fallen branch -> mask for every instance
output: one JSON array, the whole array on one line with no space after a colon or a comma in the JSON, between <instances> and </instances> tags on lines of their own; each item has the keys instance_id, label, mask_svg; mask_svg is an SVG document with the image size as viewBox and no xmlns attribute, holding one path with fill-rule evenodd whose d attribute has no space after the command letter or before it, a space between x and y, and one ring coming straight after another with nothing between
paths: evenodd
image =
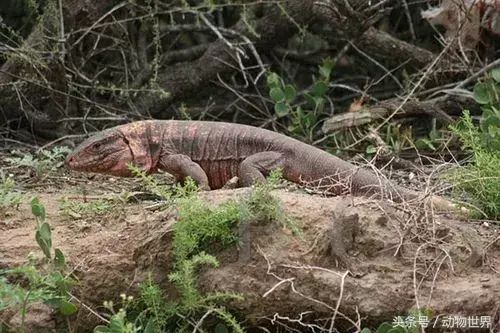
<instances>
[{"instance_id":1,"label":"fallen branch","mask_svg":"<svg viewBox=\"0 0 500 333\"><path fill-rule=\"evenodd\" d=\"M479 113L479 106L472 100L462 96L445 95L445 96L423 101L411 100L404 104L399 112L394 117L395 119L416 116L425 116L434 117L445 123L449 123L453 122L453 116L460 116L463 110L467 109L474 113ZM367 125L383 119L391 114L400 106L401 101L398 97L390 100L383 101L367 108L363 111L357 112L348 112L336 115L326 120L323 125L322 129L324 133L330 133L341 130L345 130L349 128Z\"/></svg>"}]
</instances>

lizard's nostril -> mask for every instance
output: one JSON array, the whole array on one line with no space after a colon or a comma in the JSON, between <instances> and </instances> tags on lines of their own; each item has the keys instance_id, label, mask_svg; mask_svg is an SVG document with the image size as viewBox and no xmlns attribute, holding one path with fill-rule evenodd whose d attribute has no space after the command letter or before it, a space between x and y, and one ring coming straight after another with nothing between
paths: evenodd
<instances>
[{"instance_id":1,"label":"lizard's nostril","mask_svg":"<svg viewBox=\"0 0 500 333\"><path fill-rule=\"evenodd\" d=\"M66 164L68 167L71 163L73 159L73 158L72 156L68 156L66 159Z\"/></svg>"}]
</instances>

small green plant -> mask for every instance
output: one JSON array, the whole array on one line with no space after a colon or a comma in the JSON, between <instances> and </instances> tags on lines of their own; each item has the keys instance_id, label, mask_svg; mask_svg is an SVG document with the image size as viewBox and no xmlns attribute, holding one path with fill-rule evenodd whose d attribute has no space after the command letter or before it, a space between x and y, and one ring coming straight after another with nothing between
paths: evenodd
<instances>
[{"instance_id":1,"label":"small green plant","mask_svg":"<svg viewBox=\"0 0 500 333\"><path fill-rule=\"evenodd\" d=\"M42 179L50 172L52 172L64 165L64 158L71 150L65 147L54 147L51 151L43 150L37 157L30 154L26 154L21 158L8 158L5 160L15 166L22 167L27 167L31 169L34 173L37 179Z\"/></svg>"},{"instance_id":2,"label":"small green plant","mask_svg":"<svg viewBox=\"0 0 500 333\"><path fill-rule=\"evenodd\" d=\"M390 123L383 127L383 131L381 131L379 140L369 140L374 142L366 143L364 149L365 155L371 158L378 151L377 147L381 145L389 149L390 152L397 155L405 151L417 149L417 150L434 151L439 150L446 141L446 131L437 128L436 119L433 119L431 129L426 136L413 137L412 128L404 127L400 124L392 124Z\"/></svg>"},{"instance_id":3,"label":"small green plant","mask_svg":"<svg viewBox=\"0 0 500 333\"><path fill-rule=\"evenodd\" d=\"M94 328L94 333L132 333L141 332L140 327L136 327L133 323L128 321L126 317L127 315L127 309L130 305L133 300L133 296L128 296L124 294L120 295L122 301L121 308L116 312L114 304L112 301L105 301L103 304L104 308L106 308L112 314L109 320L109 324L107 326L103 325L99 325ZM155 332L150 330L146 327L145 332Z\"/></svg>"},{"instance_id":4,"label":"small green plant","mask_svg":"<svg viewBox=\"0 0 500 333\"><path fill-rule=\"evenodd\" d=\"M472 161L468 164L459 168L445 177L454 184L454 191L455 195L459 195L461 191L466 192L474 205L481 210L484 216L490 219L500 219L500 170L498 166L500 163L500 151L490 150L490 148L496 145L491 141L492 137L491 135L492 129L486 134L479 128L474 125L468 112L466 111L459 124L450 128L459 137L463 145L463 148L471 152L472 156Z\"/></svg>"},{"instance_id":5,"label":"small green plant","mask_svg":"<svg viewBox=\"0 0 500 333\"><path fill-rule=\"evenodd\" d=\"M15 184L14 180L10 177L6 177L2 172L1 174L0 195L0 215L4 215L8 209L13 208L17 209L22 201L22 197L14 188Z\"/></svg>"},{"instance_id":6,"label":"small green plant","mask_svg":"<svg viewBox=\"0 0 500 333\"><path fill-rule=\"evenodd\" d=\"M69 201L63 198L59 200L61 213L64 215L72 217L76 219L91 215L101 215L109 211L113 208L113 204L110 204L108 201L100 199L98 200L87 202L75 202Z\"/></svg>"},{"instance_id":7,"label":"small green plant","mask_svg":"<svg viewBox=\"0 0 500 333\"><path fill-rule=\"evenodd\" d=\"M482 115L479 125L478 131L473 131L469 125L464 123L462 129L459 124L455 129L455 133L461 133L460 138L465 147L472 149L480 148L483 150L491 152L500 150L500 66L492 71L490 75L485 78L482 82L476 83L473 94L475 101L481 105Z\"/></svg>"},{"instance_id":8,"label":"small green plant","mask_svg":"<svg viewBox=\"0 0 500 333\"><path fill-rule=\"evenodd\" d=\"M481 128L484 132L491 125L497 126L500 125L499 118L500 110L500 96L498 92L500 91L500 66L491 71L490 75L486 76L482 82L478 82L474 87L473 95L476 102L481 104L483 113L481 124Z\"/></svg>"},{"instance_id":9,"label":"small green plant","mask_svg":"<svg viewBox=\"0 0 500 333\"><path fill-rule=\"evenodd\" d=\"M433 118L432 123L432 127L430 131L427 136L428 137L424 137L418 138L415 142L415 148L420 150L424 150L437 151L444 141L445 143L448 136L449 136L449 132L445 132L444 130L438 130L436 126L436 120L437 119Z\"/></svg>"},{"instance_id":10,"label":"small green plant","mask_svg":"<svg viewBox=\"0 0 500 333\"><path fill-rule=\"evenodd\" d=\"M239 301L244 300L242 296L232 293L212 293L205 295L200 294L196 287L196 277L197 269L203 265L208 265L217 268L219 264L215 257L204 252L199 252L188 259L184 259L178 263L177 268L169 276L170 281L174 283L181 296L178 308L182 313L187 313L211 310L223 320L233 317L221 307L216 304L233 300ZM237 323L234 327L235 331L243 332ZM226 322L232 326L233 320ZM220 313L226 313L222 316L219 316Z\"/></svg>"},{"instance_id":11,"label":"small green plant","mask_svg":"<svg viewBox=\"0 0 500 333\"><path fill-rule=\"evenodd\" d=\"M236 242L238 238L233 230L240 219L240 206L235 202L227 202L222 204L216 209L210 208L207 203L195 196L182 198L178 202L178 222L174 227L173 250L177 263L189 258L190 255L208 249L209 245L218 242L223 246L227 246Z\"/></svg>"},{"instance_id":12,"label":"small green plant","mask_svg":"<svg viewBox=\"0 0 500 333\"><path fill-rule=\"evenodd\" d=\"M159 185L157 181L152 175L148 175L139 168L131 164L127 166L132 172L132 174L140 178L144 187L150 192L159 198L165 201L166 206L171 204L175 202L177 198L181 198L195 194L198 190L198 186L191 177L187 177L183 184L177 183L172 186Z\"/></svg>"},{"instance_id":13,"label":"small green plant","mask_svg":"<svg viewBox=\"0 0 500 333\"><path fill-rule=\"evenodd\" d=\"M298 96L296 87L294 85L285 83L283 79L277 74L272 72L267 75L267 82L269 89L269 94L274 103L274 108L275 116L279 119L287 119L289 124L288 129L292 134L310 142L314 141L314 133L323 112L332 72L334 65L333 59L326 57L318 68L319 76L313 76L313 85Z\"/></svg>"},{"instance_id":14,"label":"small green plant","mask_svg":"<svg viewBox=\"0 0 500 333\"><path fill-rule=\"evenodd\" d=\"M0 310L13 307L20 309L22 327L30 304L37 302L42 302L57 309L60 314L67 316L74 314L77 310L77 307L69 301L69 293L75 282L72 278L65 274L67 268L65 256L61 250L57 248L53 249L52 244L52 237L50 225L45 220L46 217L44 205L35 197L30 201L31 208L36 221L36 225L35 240L45 256L46 263L42 269L37 269L35 263L34 259L30 258L27 265L11 269L0 271ZM27 279L27 286L24 286L19 283L13 284L9 282L8 277L18 275Z\"/></svg>"},{"instance_id":15,"label":"small green plant","mask_svg":"<svg viewBox=\"0 0 500 333\"><path fill-rule=\"evenodd\" d=\"M172 199L172 187L159 185L156 179L151 175L147 174L138 167L134 165L130 164L126 166L132 171L133 175L139 177L143 185L148 191L157 196L163 200L167 203L171 203Z\"/></svg>"},{"instance_id":16,"label":"small green plant","mask_svg":"<svg viewBox=\"0 0 500 333\"><path fill-rule=\"evenodd\" d=\"M474 98L481 105L482 115L479 126L475 125L468 111L464 111L464 115L458 123L450 127L452 132L457 136L462 144L463 149L471 153L471 162L446 176L454 185L455 196L465 191L474 205L481 211L483 216L490 219L500 219L500 170L498 166L500 162L500 68L496 68L481 82L477 83L474 88Z\"/></svg>"},{"instance_id":17,"label":"small green plant","mask_svg":"<svg viewBox=\"0 0 500 333\"><path fill-rule=\"evenodd\" d=\"M162 331L162 330L170 320L176 316L178 309L178 303L167 299L159 286L153 282L151 274L149 274L148 279L140 284L140 290L139 297L131 303L130 310L131 313L137 311L135 322L140 324L141 327L149 327L156 329L152 331Z\"/></svg>"},{"instance_id":18,"label":"small green plant","mask_svg":"<svg viewBox=\"0 0 500 333\"><path fill-rule=\"evenodd\" d=\"M288 215L283 211L282 206L277 198L271 194L271 190L282 181L282 169L274 169L269 175L267 182L259 183L255 185L248 199L244 200L240 203L240 208L246 218L265 223L273 222L277 222L283 226L288 228L295 234L300 234L300 229Z\"/></svg>"},{"instance_id":19,"label":"small green plant","mask_svg":"<svg viewBox=\"0 0 500 333\"><path fill-rule=\"evenodd\" d=\"M178 301L168 300L158 285L152 282L151 276L140 285L139 297L135 298L122 293L120 309L116 311L113 302L104 302L104 306L111 314L108 325L100 325L94 328L94 333L126 333L181 332L187 332L193 324L189 320L197 314L209 311L222 320L225 324L218 323L217 326L223 325L227 329L224 331L243 332L243 330L231 314L216 304L224 300L242 300L241 296L228 293L215 293L203 296L198 293L194 284L197 265L215 263L213 257L204 254L200 254L185 262L181 269L171 274L170 278L177 286L181 294Z\"/></svg>"}]
</instances>

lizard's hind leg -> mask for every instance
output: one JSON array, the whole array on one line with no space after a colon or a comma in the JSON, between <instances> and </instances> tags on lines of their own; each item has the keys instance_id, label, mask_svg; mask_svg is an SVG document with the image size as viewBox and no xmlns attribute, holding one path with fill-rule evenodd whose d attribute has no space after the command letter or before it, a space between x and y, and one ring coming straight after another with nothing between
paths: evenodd
<instances>
[{"instance_id":1,"label":"lizard's hind leg","mask_svg":"<svg viewBox=\"0 0 500 333\"><path fill-rule=\"evenodd\" d=\"M278 152L269 151L254 154L249 156L242 161L239 167L238 173L239 181L240 186L246 187L251 185L258 181L265 181L265 176L271 171L278 168L283 168L284 164L282 154Z\"/></svg>"}]
</instances>

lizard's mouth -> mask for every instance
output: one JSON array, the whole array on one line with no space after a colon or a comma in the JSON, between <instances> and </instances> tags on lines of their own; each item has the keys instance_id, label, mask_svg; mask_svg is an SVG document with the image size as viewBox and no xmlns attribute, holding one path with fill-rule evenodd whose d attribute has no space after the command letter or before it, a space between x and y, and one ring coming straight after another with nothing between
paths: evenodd
<instances>
[{"instance_id":1,"label":"lizard's mouth","mask_svg":"<svg viewBox=\"0 0 500 333\"><path fill-rule=\"evenodd\" d=\"M79 171L83 168L82 163L78 163L78 158L75 158L75 154L69 154L66 159L65 162L66 167L73 170Z\"/></svg>"},{"instance_id":2,"label":"lizard's mouth","mask_svg":"<svg viewBox=\"0 0 500 333\"><path fill-rule=\"evenodd\" d=\"M68 155L65 162L67 168L77 171L99 172L103 169L109 168L109 162L112 158L114 154L110 154L106 156L86 156L81 153L73 153Z\"/></svg>"},{"instance_id":3,"label":"lizard's mouth","mask_svg":"<svg viewBox=\"0 0 500 333\"><path fill-rule=\"evenodd\" d=\"M72 153L67 156L65 163L67 168L77 171L90 171L90 169L94 169L98 166L103 164L106 162L101 158L94 158L94 156L88 156L84 157L81 153Z\"/></svg>"},{"instance_id":4,"label":"lizard's mouth","mask_svg":"<svg viewBox=\"0 0 500 333\"><path fill-rule=\"evenodd\" d=\"M65 162L66 167L72 169L74 168L74 162L73 164L74 158L72 154L69 154L66 159Z\"/></svg>"},{"instance_id":5,"label":"lizard's mouth","mask_svg":"<svg viewBox=\"0 0 500 333\"><path fill-rule=\"evenodd\" d=\"M93 171L94 168L98 161L92 161L88 160L82 161L81 158L73 154L71 154L67 156L65 163L67 168L77 171Z\"/></svg>"}]
</instances>

